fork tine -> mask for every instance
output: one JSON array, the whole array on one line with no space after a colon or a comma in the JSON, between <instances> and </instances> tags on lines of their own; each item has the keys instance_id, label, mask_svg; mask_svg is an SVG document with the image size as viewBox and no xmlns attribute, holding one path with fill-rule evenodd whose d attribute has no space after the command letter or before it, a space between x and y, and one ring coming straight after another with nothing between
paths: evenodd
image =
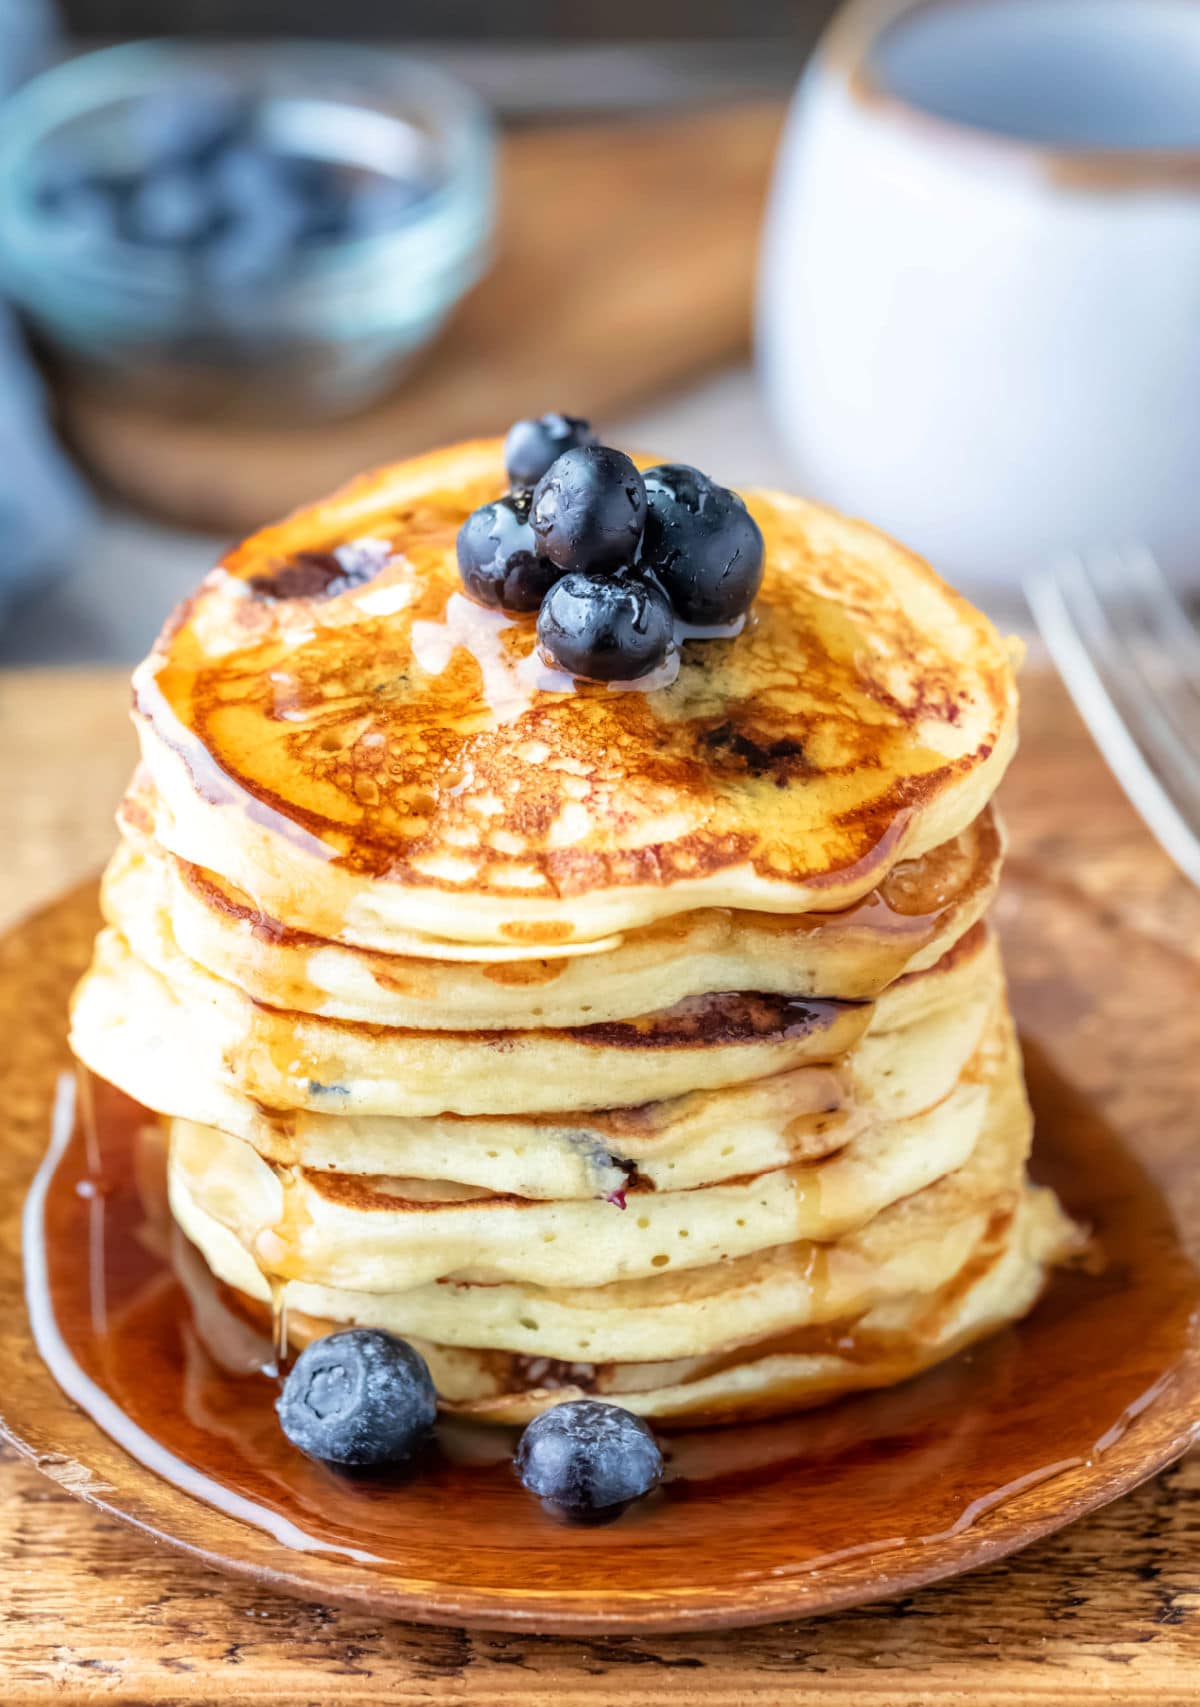
<instances>
[{"instance_id":1,"label":"fork tine","mask_svg":"<svg viewBox=\"0 0 1200 1707\"><path fill-rule=\"evenodd\" d=\"M1122 573L1124 563L1119 553L1086 552L1078 555L1076 577L1067 587L1074 591L1076 612L1085 614L1095 643L1103 648L1116 698L1127 725L1142 729L1143 743L1159 768L1175 774L1200 807L1200 750L1193 743L1191 726L1179 714L1156 674L1149 670L1128 619L1129 603ZM1168 661L1172 682L1177 682L1181 673L1173 658ZM1114 583L1110 571L1119 578Z\"/></svg>"},{"instance_id":2,"label":"fork tine","mask_svg":"<svg viewBox=\"0 0 1200 1707\"><path fill-rule=\"evenodd\" d=\"M1078 709L1127 796L1172 859L1191 880L1200 885L1200 835L1152 769L1114 699L1080 627L1067 588L1078 598L1082 584L1084 607L1097 604L1095 591L1078 556L1067 556L1026 578L1025 593L1051 656Z\"/></svg>"},{"instance_id":3,"label":"fork tine","mask_svg":"<svg viewBox=\"0 0 1200 1707\"><path fill-rule=\"evenodd\" d=\"M1148 626L1166 653L1178 664L1183 682L1200 698L1200 634L1175 589L1151 551L1144 545L1132 544L1123 548L1118 555L1129 586L1137 595L1140 609L1144 612Z\"/></svg>"},{"instance_id":4,"label":"fork tine","mask_svg":"<svg viewBox=\"0 0 1200 1707\"><path fill-rule=\"evenodd\" d=\"M1200 633L1154 555L1143 545L1129 544L1112 552L1114 595L1131 604L1141 626L1155 646L1158 656L1169 660L1176 670L1174 681L1197 711L1186 717L1181 710L1174 720L1183 740L1200 749L1200 658ZM1165 703L1170 709L1174 703L1169 698Z\"/></svg>"}]
</instances>

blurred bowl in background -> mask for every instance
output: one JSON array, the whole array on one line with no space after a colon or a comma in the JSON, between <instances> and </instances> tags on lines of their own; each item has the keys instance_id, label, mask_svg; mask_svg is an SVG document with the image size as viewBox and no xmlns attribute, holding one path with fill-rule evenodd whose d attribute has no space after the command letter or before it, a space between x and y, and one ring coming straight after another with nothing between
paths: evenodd
<instances>
[{"instance_id":1,"label":"blurred bowl in background","mask_svg":"<svg viewBox=\"0 0 1200 1707\"><path fill-rule=\"evenodd\" d=\"M1016 588L1023 568L1049 552L1095 540L1145 540L1179 573L1197 575L1200 514L1200 5L1180 0L855 0L834 24L800 88L784 138L771 201L760 285L759 358L771 409L805 490L892 530L953 578L981 587Z\"/></svg>"},{"instance_id":2,"label":"blurred bowl in background","mask_svg":"<svg viewBox=\"0 0 1200 1707\"><path fill-rule=\"evenodd\" d=\"M0 286L55 355L94 382L183 415L231 414L294 420L350 412L384 391L486 269L494 212L494 142L489 116L470 90L438 69L384 48L289 42L240 44L136 43L82 55L35 78L0 109Z\"/></svg>"}]
</instances>

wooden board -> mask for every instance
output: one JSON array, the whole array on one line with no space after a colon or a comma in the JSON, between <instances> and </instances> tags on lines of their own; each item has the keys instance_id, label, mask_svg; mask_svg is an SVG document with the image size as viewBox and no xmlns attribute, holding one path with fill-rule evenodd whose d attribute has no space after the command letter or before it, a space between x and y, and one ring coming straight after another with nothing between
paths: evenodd
<instances>
[{"instance_id":1,"label":"wooden board","mask_svg":"<svg viewBox=\"0 0 1200 1707\"><path fill-rule=\"evenodd\" d=\"M456 439L504 429L515 416L561 407L602 420L744 355L748 348L761 211L782 114L779 104L765 102L674 118L531 130L507 137L501 152L499 245L494 268L396 393L349 421L261 427L216 420L174 421L73 385L62 386L59 402L66 434L95 476L141 507L218 532L246 532L367 467Z\"/></svg>"},{"instance_id":2,"label":"wooden board","mask_svg":"<svg viewBox=\"0 0 1200 1707\"><path fill-rule=\"evenodd\" d=\"M882 1707L964 1699L976 1704L1195 1702L1200 1678L1200 1454L1152 1484L1016 1559L939 1589L827 1620L726 1635L559 1640L420 1629L288 1601L168 1555L86 1509L22 1463L0 1461L0 1698L10 1707L53 1700L180 1704L240 1700L292 1707L311 1702L525 1702L658 1704L682 1700L728 1707L735 1703L837 1699ZM1148 841L1051 680L1035 676L1026 683L1025 748L1004 791L1016 858L1052 868L1067 885L1106 902L1113 914L1200 957L1200 900ZM32 901L39 860L55 861L50 886L82 874L106 839L109 800L87 781L104 760L86 731L120 728L126 692L119 674L30 673L0 679L0 777L21 779L6 795L6 845L19 881L0 875L0 915L11 916L17 897ZM20 762L32 732L38 740L36 769Z\"/></svg>"}]
</instances>

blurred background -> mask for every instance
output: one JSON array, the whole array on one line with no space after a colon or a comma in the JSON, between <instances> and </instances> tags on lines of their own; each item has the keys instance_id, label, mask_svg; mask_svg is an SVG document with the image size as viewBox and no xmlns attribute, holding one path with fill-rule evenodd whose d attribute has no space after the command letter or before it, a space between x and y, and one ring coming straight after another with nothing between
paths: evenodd
<instances>
[{"instance_id":1,"label":"blurred background","mask_svg":"<svg viewBox=\"0 0 1200 1707\"><path fill-rule=\"evenodd\" d=\"M0 80L9 96L0 284L18 313L7 340L6 421L0 422L0 511L9 519L0 552L0 663L133 661L146 647L165 613L232 538L365 466L458 436L502 430L515 415L557 406L593 416L610 436L695 460L735 481L785 481L788 472L750 370L752 310L760 224L785 103L825 18L826 1L752 0L737 8L691 0L614 0L602 9L520 0L504 5L281 0L0 0ZM202 152L211 126L216 174L246 215L245 228L205 245L195 234L211 210L192 204L171 161L192 142ZM347 211L332 188L269 171L272 146L290 160L378 161L379 173ZM276 132L247 139L221 107L226 82L275 106ZM325 233L290 248L303 196L329 196L306 212ZM47 64L64 83L12 94ZM12 209L15 182L34 204L23 221ZM30 347L41 379L28 369L13 377ZM137 135L114 134L114 112Z\"/></svg>"},{"instance_id":2,"label":"blurred background","mask_svg":"<svg viewBox=\"0 0 1200 1707\"><path fill-rule=\"evenodd\" d=\"M699 463L731 484L788 484L894 531L1007 622L1021 618L1020 581L1049 553L1098 541L1149 544L1176 579L1193 580L1200 501L1200 7L1181 0L851 0L830 27L830 0L609 0L603 8L478 0L339 0L0 0L0 664L130 662L222 545L365 467L555 407L592 417L607 437Z\"/></svg>"}]
</instances>

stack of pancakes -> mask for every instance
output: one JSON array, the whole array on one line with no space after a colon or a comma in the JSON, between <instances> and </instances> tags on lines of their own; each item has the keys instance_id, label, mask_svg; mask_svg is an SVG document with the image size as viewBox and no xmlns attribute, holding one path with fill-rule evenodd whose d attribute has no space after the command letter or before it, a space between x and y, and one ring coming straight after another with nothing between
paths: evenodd
<instances>
[{"instance_id":1,"label":"stack of pancakes","mask_svg":"<svg viewBox=\"0 0 1200 1707\"><path fill-rule=\"evenodd\" d=\"M580 1393L607 1395L650 1417L708 1422L785 1410L904 1378L1027 1310L1076 1235L1051 1194L1026 1182L1031 1123L997 950L985 920L1002 854L990 799L1016 744L1016 697L1010 658L991 626L917 559L865 526L779 494L746 496L766 538L765 585L742 635L684 642L678 680L654 692L541 686L530 622L475 608L458 588L454 539L464 517L503 488L500 445L481 441L387 469L244 543L176 614L134 681L143 760L121 812L123 842L104 880L105 928L73 1006L73 1046L87 1065L169 1120L172 1212L219 1278L250 1300L273 1301L297 1343L340 1323L386 1326L423 1350L447 1408L510 1423Z\"/></svg>"}]
</instances>

